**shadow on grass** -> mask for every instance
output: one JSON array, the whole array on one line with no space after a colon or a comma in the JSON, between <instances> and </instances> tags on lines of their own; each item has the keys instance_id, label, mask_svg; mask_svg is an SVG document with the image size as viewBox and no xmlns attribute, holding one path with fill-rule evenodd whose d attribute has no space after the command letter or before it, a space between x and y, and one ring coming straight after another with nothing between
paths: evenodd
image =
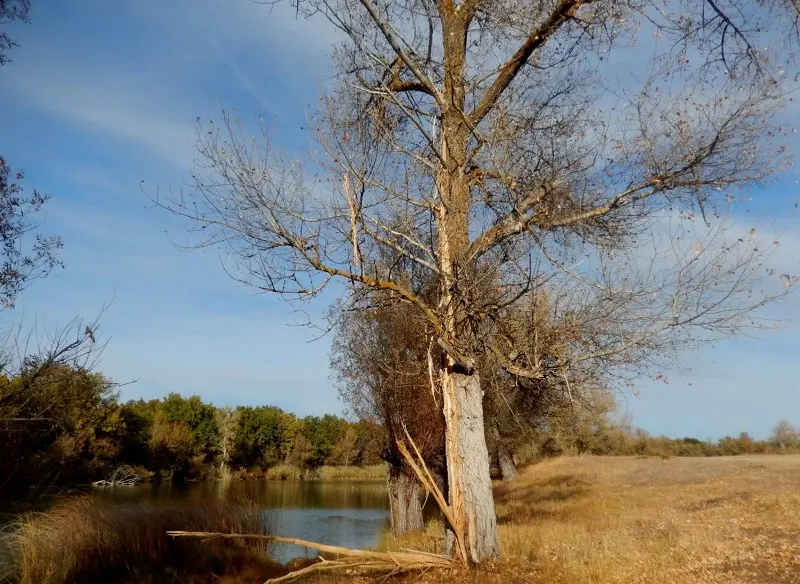
<instances>
[{"instance_id":1,"label":"shadow on grass","mask_svg":"<svg viewBox=\"0 0 800 584\"><path fill-rule=\"evenodd\" d=\"M521 519L545 518L560 519L566 518L570 514L570 510L566 505L560 506L554 504L578 501L590 491L590 484L576 475L564 473L537 480L527 477L522 477L515 482L502 485L495 491L495 499L498 512L498 523L517 522Z\"/></svg>"},{"instance_id":2,"label":"shadow on grass","mask_svg":"<svg viewBox=\"0 0 800 584\"><path fill-rule=\"evenodd\" d=\"M754 493L742 491L740 492L729 493L724 495L705 498L696 502L681 506L684 510L691 513L700 512L730 504L742 502L748 502L754 499Z\"/></svg>"}]
</instances>

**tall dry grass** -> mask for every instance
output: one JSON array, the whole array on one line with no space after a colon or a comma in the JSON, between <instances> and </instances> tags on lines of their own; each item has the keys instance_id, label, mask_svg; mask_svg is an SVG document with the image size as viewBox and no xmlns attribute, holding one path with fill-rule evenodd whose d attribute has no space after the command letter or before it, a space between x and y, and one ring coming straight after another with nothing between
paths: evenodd
<instances>
[{"instance_id":1,"label":"tall dry grass","mask_svg":"<svg viewBox=\"0 0 800 584\"><path fill-rule=\"evenodd\" d=\"M385 481L387 477L387 468L385 464L361 467L355 466L323 466L316 469L312 476L312 480L331 481Z\"/></svg>"},{"instance_id":2,"label":"tall dry grass","mask_svg":"<svg viewBox=\"0 0 800 584\"><path fill-rule=\"evenodd\" d=\"M747 456L707 458L566 457L547 460L524 469L513 483L494 485L503 558L473 571L435 572L402 578L398 582L509 584L800 584L800 456ZM441 551L441 528L396 539L386 536L381 541L383 549L415 548ZM353 576L346 578L320 578L316 583L335 584L371 581Z\"/></svg>"},{"instance_id":3,"label":"tall dry grass","mask_svg":"<svg viewBox=\"0 0 800 584\"><path fill-rule=\"evenodd\" d=\"M22 519L6 538L12 566L7 580L21 584L83 584L121 582L208 582L244 569L264 577L275 573L265 543L254 541L203 542L174 541L165 534L170 529L203 530L230 533L265 533L269 531L270 519L253 504L210 504L176 507L141 503L126 505L106 503L90 497L78 497L61 501L47 511L30 515Z\"/></svg>"},{"instance_id":4,"label":"tall dry grass","mask_svg":"<svg viewBox=\"0 0 800 584\"><path fill-rule=\"evenodd\" d=\"M511 584L747 584L800 584L800 456L741 456L737 457L660 459L585 457L551 459L524 469L516 481L496 485L495 493L503 558L476 570L434 571L392 579L396 582ZM51 574L61 569L60 562L72 567L70 574L79 574L83 549L102 549L93 564L121 567L123 561L151 563L172 560L172 553L194 560L199 548L161 548L165 543L123 553L119 551L149 538L131 537L107 547L96 543L109 537L72 523L96 513L92 508L54 516L52 533L47 520L29 533L32 543L28 578L21 583L115 582L119 579L53 579ZM442 524L430 523L426 531L398 539L382 537L381 549L415 548L433 552L441 551ZM354 571L340 576L320 576L307 580L319 584L338 584L375 581ZM242 584L267 579L254 573L218 580L210 569L203 579L185 579L181 582L224 582ZM252 530L253 525L220 522L225 528L207 528L214 521L202 520L203 531ZM161 521L157 531L173 528L177 521ZM225 558L220 548L218 560L236 566L237 558ZM224 542L225 549L236 551L235 541ZM188 519L181 528L195 529ZM61 544L68 538L75 539L62 549ZM116 558L106 561L105 552Z\"/></svg>"},{"instance_id":5,"label":"tall dry grass","mask_svg":"<svg viewBox=\"0 0 800 584\"><path fill-rule=\"evenodd\" d=\"M264 476L267 480L299 480L303 479L303 469L294 465L284 464L280 464L268 468Z\"/></svg>"},{"instance_id":6,"label":"tall dry grass","mask_svg":"<svg viewBox=\"0 0 800 584\"><path fill-rule=\"evenodd\" d=\"M530 570L533 582L560 584L626 584L632 582L647 584L764 582L774 584L800 584L800 456L744 456L707 459L568 458L551 460L527 469L515 483L498 486L496 494L501 543L509 562Z\"/></svg>"}]
</instances>

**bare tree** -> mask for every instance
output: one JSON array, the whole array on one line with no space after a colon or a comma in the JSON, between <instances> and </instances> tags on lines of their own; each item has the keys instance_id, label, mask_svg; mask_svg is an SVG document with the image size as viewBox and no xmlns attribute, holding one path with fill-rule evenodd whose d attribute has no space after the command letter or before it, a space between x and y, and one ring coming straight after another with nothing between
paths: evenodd
<instances>
[{"instance_id":1,"label":"bare tree","mask_svg":"<svg viewBox=\"0 0 800 584\"><path fill-rule=\"evenodd\" d=\"M445 422L449 512L460 558L476 563L499 553L478 365L486 359L522 380L562 379L567 392L595 364L630 371L665 347L675 351L754 325L748 315L785 290L763 282L766 247L748 237L726 236L717 207L739 187L758 183L780 167L784 156L773 116L781 104L782 27L792 26L784 6L739 0L657 3L647 1L523 0L308 0L295 3L302 14L322 14L344 34L332 57L336 82L323 98L314 125L323 152L308 164L272 148L268 131L255 136L231 114L200 128L198 165L192 188L161 204L193 221L201 237L196 245L219 245L229 253L228 272L250 285L291 298L312 298L334 277L358 289L364 286L417 309L433 332L442 357L437 362ZM521 351L512 333L521 306L531 305L545 284L552 299L550 311L563 336L545 360L534 342ZM667 224L685 233L642 261L641 251ZM437 293L427 298L414 289L407 276L409 264L437 281ZM624 58L642 73L624 87L611 87ZM649 41L637 47L637 33Z\"/></svg>"},{"instance_id":2,"label":"bare tree","mask_svg":"<svg viewBox=\"0 0 800 584\"><path fill-rule=\"evenodd\" d=\"M770 441L773 445L780 449L790 449L800 444L800 431L792 424L787 420L781 420L774 426Z\"/></svg>"},{"instance_id":3,"label":"bare tree","mask_svg":"<svg viewBox=\"0 0 800 584\"><path fill-rule=\"evenodd\" d=\"M96 338L99 319L88 323L76 318L66 324L53 330L47 330L35 324L27 329L22 322L16 325L13 329L4 335L0 347L0 375L7 380L17 379L18 383L5 387L0 396L0 408L13 401L17 401L34 388L39 379L51 370L66 367L76 371L89 371L94 368L105 347L105 343L98 343Z\"/></svg>"}]
</instances>

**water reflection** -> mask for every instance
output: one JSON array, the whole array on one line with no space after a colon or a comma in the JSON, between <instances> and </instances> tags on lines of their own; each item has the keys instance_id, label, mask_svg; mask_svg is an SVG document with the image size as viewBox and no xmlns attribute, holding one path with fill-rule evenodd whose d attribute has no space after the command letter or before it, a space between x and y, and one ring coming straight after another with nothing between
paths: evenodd
<instances>
[{"instance_id":1,"label":"water reflection","mask_svg":"<svg viewBox=\"0 0 800 584\"><path fill-rule=\"evenodd\" d=\"M95 496L121 504L128 504L143 500L171 505L194 504L213 499L221 499L233 502L245 500L257 502L265 511L265 521L269 521L277 534L329 544L360 548L376 546L381 529L387 524L389 504L385 484L372 482L260 481L213 481L186 485L168 484L96 489ZM307 552L294 546L280 545L274 550L278 560L283 561L302 555L317 555L312 551Z\"/></svg>"}]
</instances>

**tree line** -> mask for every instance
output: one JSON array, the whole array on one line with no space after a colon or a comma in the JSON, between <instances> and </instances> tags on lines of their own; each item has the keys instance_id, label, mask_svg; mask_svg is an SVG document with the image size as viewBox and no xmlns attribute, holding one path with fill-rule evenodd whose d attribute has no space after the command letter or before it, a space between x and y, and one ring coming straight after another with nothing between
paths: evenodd
<instances>
[{"instance_id":1,"label":"tree line","mask_svg":"<svg viewBox=\"0 0 800 584\"><path fill-rule=\"evenodd\" d=\"M195 395L186 398L175 392L160 399L119 401L117 386L103 374L56 363L31 380L24 374L11 379L0 376L0 433L3 437L4 455L0 459L0 489L8 496L34 486L77 485L105 478L118 466L131 465L141 477L178 480L228 477L264 477L269 469L287 464L299 468L370 466L389 463L390 475L395 464L386 425L364 418L356 422L334 415L299 417L274 406L217 407ZM716 441L652 436L627 422L614 421L613 408L576 408L551 409L546 421L515 442L503 445L515 466L545 457L575 454L614 455L701 456L800 452L800 432L786 420L779 423L768 440L756 440L745 433ZM490 437L488 441L496 457L501 446ZM497 472L503 473L501 461L495 457ZM433 445L427 443L426 452L433 452Z\"/></svg>"},{"instance_id":2,"label":"tree line","mask_svg":"<svg viewBox=\"0 0 800 584\"><path fill-rule=\"evenodd\" d=\"M544 457L566 455L627 456L690 457L733 456L751 454L800 454L800 430L788 420L782 420L775 424L770 435L764 439L756 439L744 430L735 436L726 435L716 440L693 437L672 437L652 435L644 429L635 426L625 418L620 419L611 412L583 411L574 412L554 420L548 431L537 434L531 442L523 446L516 455L519 461L528 461L532 457Z\"/></svg>"},{"instance_id":3,"label":"tree line","mask_svg":"<svg viewBox=\"0 0 800 584\"><path fill-rule=\"evenodd\" d=\"M10 496L35 486L74 485L105 479L120 465L130 465L142 478L171 479L214 478L235 472L259 476L272 467L288 463L302 469L324 466L368 466L380 464L385 441L382 428L369 421L352 422L335 415L298 417L273 406L218 408L196 396L184 397L174 392L161 399L118 401L118 387L103 374L56 363L38 374L32 381L28 372L13 378L0 377L0 430L4 451L0 461L0 491Z\"/></svg>"},{"instance_id":4,"label":"tree line","mask_svg":"<svg viewBox=\"0 0 800 584\"><path fill-rule=\"evenodd\" d=\"M120 414L127 430L121 447L119 460L127 464L138 465L161 474L194 478L223 476L230 471L245 471L256 475L273 467L286 464L302 468L314 468L322 466L370 466L380 464L384 440L382 428L368 421L352 422L335 415L298 417L275 406L216 407L196 396L185 398L176 393L171 393L162 399L130 401L120 405Z\"/></svg>"}]
</instances>

